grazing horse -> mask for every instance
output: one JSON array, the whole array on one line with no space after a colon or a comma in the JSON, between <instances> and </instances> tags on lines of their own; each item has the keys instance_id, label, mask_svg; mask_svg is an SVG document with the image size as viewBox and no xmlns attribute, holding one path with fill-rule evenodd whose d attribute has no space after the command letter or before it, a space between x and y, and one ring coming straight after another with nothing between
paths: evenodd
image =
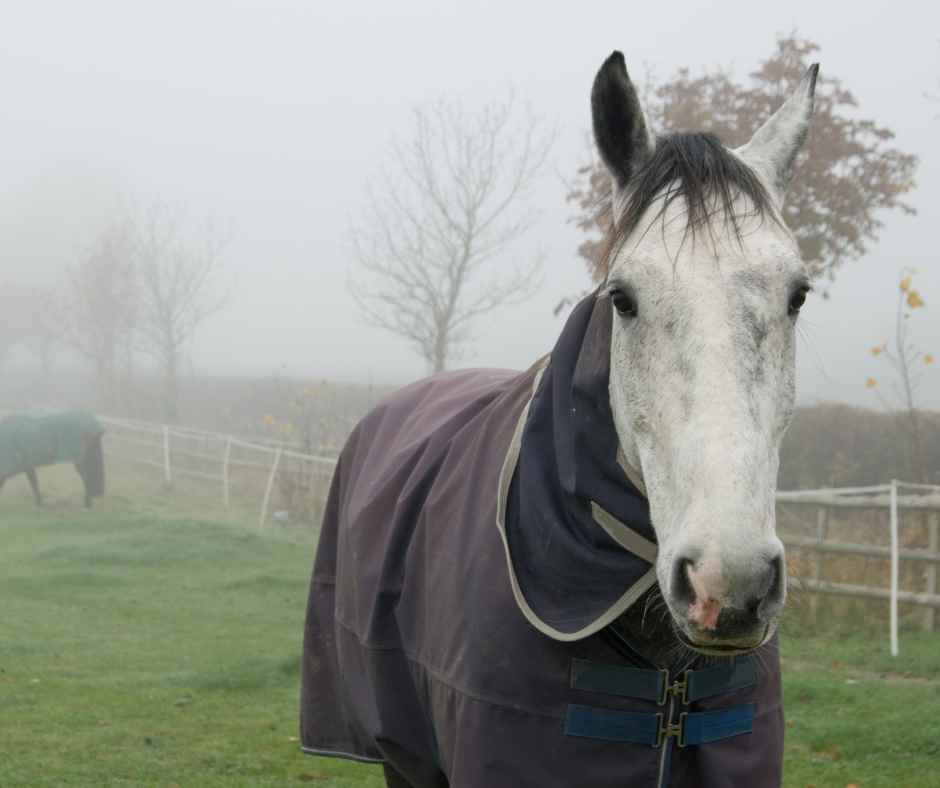
<instances>
[{"instance_id":1,"label":"grazing horse","mask_svg":"<svg viewBox=\"0 0 940 788\"><path fill-rule=\"evenodd\" d=\"M384 764L387 785L397 788L504 788L568 786L779 786L784 733L776 623L787 593L784 550L774 531L778 448L794 408L795 326L810 284L796 242L782 220L782 199L812 114L817 66L745 146L732 151L704 132L653 136L620 52L599 69L591 97L595 142L612 179L607 281L573 310L552 352L525 372L474 370L445 373L401 389L358 423L338 459L311 579L302 663L301 742L304 752Z\"/></svg>"},{"instance_id":2,"label":"grazing horse","mask_svg":"<svg viewBox=\"0 0 940 788\"><path fill-rule=\"evenodd\" d=\"M27 475L37 506L43 502L35 469L63 462L73 462L84 484L85 506L90 508L93 497L103 496L105 481L102 445L103 427L92 414L83 412L64 412L46 415L12 415L0 421L0 489L10 476L22 473Z\"/></svg>"}]
</instances>

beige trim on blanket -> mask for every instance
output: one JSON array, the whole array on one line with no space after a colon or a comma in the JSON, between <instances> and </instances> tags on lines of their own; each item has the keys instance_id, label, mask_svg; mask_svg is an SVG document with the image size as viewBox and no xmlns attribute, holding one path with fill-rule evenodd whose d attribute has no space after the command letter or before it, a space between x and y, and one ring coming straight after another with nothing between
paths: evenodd
<instances>
[{"instance_id":1,"label":"beige trim on blanket","mask_svg":"<svg viewBox=\"0 0 940 788\"><path fill-rule=\"evenodd\" d=\"M642 536L634 530L617 519L592 500L591 505L593 518L614 540L628 551L638 556L649 563L655 564L658 552L658 545Z\"/></svg>"},{"instance_id":2,"label":"beige trim on blanket","mask_svg":"<svg viewBox=\"0 0 940 788\"><path fill-rule=\"evenodd\" d=\"M531 395L520 415L499 476L496 524L504 547L512 590L517 604L526 619L539 631L555 640L566 642L581 640L606 627L620 616L650 588L656 583L655 563L657 546L614 517L592 501L592 513L594 518L616 542L635 555L654 565L635 583L606 611L584 628L573 633L562 632L541 620L526 600L516 576L505 532L505 515L509 489L519 458L522 436L532 398L536 391L550 359L546 357L536 374ZM646 494L640 476L622 460L622 453L618 452L618 462L636 488Z\"/></svg>"},{"instance_id":3,"label":"beige trim on blanket","mask_svg":"<svg viewBox=\"0 0 940 788\"><path fill-rule=\"evenodd\" d=\"M628 464L622 448L618 447L617 456L617 462L629 480L633 485L644 497L648 497L643 479L639 470Z\"/></svg>"}]
</instances>

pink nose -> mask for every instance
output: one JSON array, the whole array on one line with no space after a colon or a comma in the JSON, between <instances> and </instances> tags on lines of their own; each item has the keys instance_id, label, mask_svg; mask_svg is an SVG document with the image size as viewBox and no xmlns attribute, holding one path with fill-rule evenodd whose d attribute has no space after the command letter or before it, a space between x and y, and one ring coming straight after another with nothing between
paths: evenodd
<instances>
[{"instance_id":1,"label":"pink nose","mask_svg":"<svg viewBox=\"0 0 940 788\"><path fill-rule=\"evenodd\" d=\"M770 560L758 561L746 570L735 573L727 572L714 558L695 561L687 557L679 557L674 565L672 588L673 602L685 611L688 622L698 629L718 637L731 638L750 634L776 615L781 608L784 594L784 575L782 554Z\"/></svg>"},{"instance_id":2,"label":"pink nose","mask_svg":"<svg viewBox=\"0 0 940 788\"><path fill-rule=\"evenodd\" d=\"M685 576L692 591L692 599L689 605L687 614L690 620L704 630L709 631L716 630L720 613L724 605L722 598L726 597L725 586L720 567L717 561L701 561L696 563L686 562L684 566Z\"/></svg>"},{"instance_id":3,"label":"pink nose","mask_svg":"<svg viewBox=\"0 0 940 788\"><path fill-rule=\"evenodd\" d=\"M708 599L703 601L697 597L695 602L688 607L688 615L689 619L702 629L708 631L713 631L717 629L718 620L722 605L720 601L713 599Z\"/></svg>"}]
</instances>

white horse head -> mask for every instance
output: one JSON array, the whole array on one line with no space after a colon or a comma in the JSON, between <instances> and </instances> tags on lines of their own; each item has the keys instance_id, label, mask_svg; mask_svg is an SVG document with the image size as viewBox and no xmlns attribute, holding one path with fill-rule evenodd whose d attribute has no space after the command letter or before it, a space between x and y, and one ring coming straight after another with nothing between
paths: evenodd
<instances>
[{"instance_id":1,"label":"white horse head","mask_svg":"<svg viewBox=\"0 0 940 788\"><path fill-rule=\"evenodd\" d=\"M657 138L652 134L620 53L616 52L601 66L592 91L593 124L599 152L612 177L613 223L606 288L614 314L611 344L610 400L625 461L642 475L659 544L656 576L681 638L706 652L753 648L771 636L787 590L783 547L775 532L775 497L779 445L793 413L794 400L795 324L810 283L795 240L782 221L781 207L794 158L806 136L812 112L817 66L810 68L795 92L743 147L730 151L709 134L685 133Z\"/></svg>"}]
</instances>

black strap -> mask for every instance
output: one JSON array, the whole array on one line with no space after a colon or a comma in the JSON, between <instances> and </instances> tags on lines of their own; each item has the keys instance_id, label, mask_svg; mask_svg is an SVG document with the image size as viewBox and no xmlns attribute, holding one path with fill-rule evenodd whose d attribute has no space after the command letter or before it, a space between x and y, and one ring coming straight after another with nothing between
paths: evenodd
<instances>
[{"instance_id":1,"label":"black strap","mask_svg":"<svg viewBox=\"0 0 940 788\"><path fill-rule=\"evenodd\" d=\"M678 725L664 724L664 715L660 713L630 712L572 704L567 707L564 730L565 735L613 742L638 744L658 748L667 737L676 736L680 747L705 744L752 732L756 708L756 703L738 705L714 711L685 713L680 714Z\"/></svg>"},{"instance_id":2,"label":"black strap","mask_svg":"<svg viewBox=\"0 0 940 788\"><path fill-rule=\"evenodd\" d=\"M691 746L704 744L752 732L756 707L756 703L738 705L714 711L682 714L680 720L679 746Z\"/></svg>"},{"instance_id":3,"label":"black strap","mask_svg":"<svg viewBox=\"0 0 940 788\"><path fill-rule=\"evenodd\" d=\"M592 662L580 659L573 659L571 666L571 687L580 690L620 696L651 701L659 704L664 696L668 677L667 671L651 670Z\"/></svg>"},{"instance_id":4,"label":"black strap","mask_svg":"<svg viewBox=\"0 0 940 788\"><path fill-rule=\"evenodd\" d=\"M639 744L655 747L659 743L662 715L655 713L633 712L621 711L573 704L568 706L565 721L564 734L570 736Z\"/></svg>"},{"instance_id":5,"label":"black strap","mask_svg":"<svg viewBox=\"0 0 940 788\"><path fill-rule=\"evenodd\" d=\"M664 706L671 690L685 704L757 684L757 666L753 655L737 656L728 662L698 670L687 670L683 678L671 685L668 681L668 671L656 670L593 662L580 659L572 659L570 685L574 689L651 701Z\"/></svg>"},{"instance_id":6,"label":"black strap","mask_svg":"<svg viewBox=\"0 0 940 788\"><path fill-rule=\"evenodd\" d=\"M688 703L757 684L757 667L755 658L751 655L737 656L731 661L700 670L687 670L686 675L685 702Z\"/></svg>"}]
</instances>

